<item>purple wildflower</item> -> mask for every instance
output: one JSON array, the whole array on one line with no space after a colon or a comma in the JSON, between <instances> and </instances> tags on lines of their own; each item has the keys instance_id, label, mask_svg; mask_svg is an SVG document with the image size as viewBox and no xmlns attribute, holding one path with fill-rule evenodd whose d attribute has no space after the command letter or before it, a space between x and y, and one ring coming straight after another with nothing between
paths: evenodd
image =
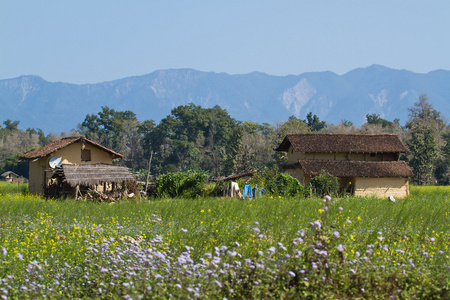
<instances>
[{"instance_id":1,"label":"purple wildflower","mask_svg":"<svg viewBox=\"0 0 450 300\"><path fill-rule=\"evenodd\" d=\"M321 224L320 221L315 221L311 224L314 224L311 226L314 226L320 229L321 228Z\"/></svg>"}]
</instances>

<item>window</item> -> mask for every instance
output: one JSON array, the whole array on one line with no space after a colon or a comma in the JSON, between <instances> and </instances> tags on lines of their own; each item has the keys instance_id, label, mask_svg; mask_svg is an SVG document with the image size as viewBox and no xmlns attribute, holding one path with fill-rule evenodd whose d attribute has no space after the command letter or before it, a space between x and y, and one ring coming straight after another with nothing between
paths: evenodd
<instances>
[{"instance_id":1,"label":"window","mask_svg":"<svg viewBox=\"0 0 450 300\"><path fill-rule=\"evenodd\" d=\"M85 150L81 150L81 161L91 161L91 153L89 149L83 149Z\"/></svg>"}]
</instances>

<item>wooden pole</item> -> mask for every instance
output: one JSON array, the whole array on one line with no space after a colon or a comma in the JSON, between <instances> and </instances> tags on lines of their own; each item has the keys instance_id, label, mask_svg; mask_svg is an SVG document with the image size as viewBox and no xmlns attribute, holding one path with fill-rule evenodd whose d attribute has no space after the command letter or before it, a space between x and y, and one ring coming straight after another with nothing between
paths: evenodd
<instances>
[{"instance_id":1,"label":"wooden pole","mask_svg":"<svg viewBox=\"0 0 450 300\"><path fill-rule=\"evenodd\" d=\"M149 179L150 173L151 165L153 153L153 149L151 152L151 153L148 166L148 173L146 179L145 191L147 194L148 186Z\"/></svg>"},{"instance_id":2,"label":"wooden pole","mask_svg":"<svg viewBox=\"0 0 450 300\"><path fill-rule=\"evenodd\" d=\"M75 200L78 200L78 193L80 192L79 185L76 186L75 195Z\"/></svg>"}]
</instances>

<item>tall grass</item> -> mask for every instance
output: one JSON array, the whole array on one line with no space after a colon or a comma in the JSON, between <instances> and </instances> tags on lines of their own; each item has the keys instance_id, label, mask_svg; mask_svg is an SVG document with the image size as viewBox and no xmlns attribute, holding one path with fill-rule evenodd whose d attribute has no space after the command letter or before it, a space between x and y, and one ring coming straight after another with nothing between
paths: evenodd
<instances>
[{"instance_id":1,"label":"tall grass","mask_svg":"<svg viewBox=\"0 0 450 300\"><path fill-rule=\"evenodd\" d=\"M380 286L391 278L398 280L385 283L387 292L379 297L393 296L444 295L449 287L437 282L448 282L450 278L443 270L448 270L450 232L449 223L449 187L411 187L411 195L394 203L384 199L350 197L323 202L316 198L263 197L249 201L245 200L221 198L138 200L110 204L104 203L50 200L18 193L13 194L0 192L0 242L4 255L0 254L0 278L10 278L7 284L18 287L9 289L9 293L19 295L21 283L30 278L31 263L47 271L41 277L50 279L49 286L54 286L54 291L34 287L38 292L29 294L41 296L45 293L57 297L60 291L65 297L82 296L82 292L70 294L67 288L68 284L79 285L79 289L93 297L103 297L98 285L93 286L87 282L105 280L87 275L88 279L79 279L80 274L92 273L93 258L110 266L108 255L137 247L132 254L127 254L131 262L141 249L151 249L172 257L176 261L188 253L193 262L211 267L210 253L224 260L233 258L232 264L242 264L247 259L270 265L270 269L275 275L250 271L242 267L229 270L222 266L223 271L245 274L260 283L267 282L265 287L247 287L253 293L238 294L247 298L260 298L259 292L274 296L308 295L320 292L332 297L369 297L368 291L379 293ZM232 291L240 289L227 277L200 279L192 284L193 277L179 275L183 280L178 283L185 287L203 285L203 295L239 297L219 285L233 286ZM115 297L143 295L142 287L130 290L114 286L107 289L119 294L108 294ZM154 286L152 291L163 298L177 290L173 281L165 282L165 291ZM51 270L61 269L65 269L65 284L59 279L56 285ZM133 282L143 284L151 279L134 276ZM424 280L430 278L423 288L410 280ZM295 284L288 280L290 272L295 273ZM221 279L214 289L207 283ZM303 253L297 260L292 259L299 250ZM276 263L281 260L288 262L282 267ZM320 251L326 251L328 256L322 257ZM315 280L317 287L307 284ZM337 284L343 279L348 285ZM102 248L110 247L107 254ZM370 263L361 259L367 256ZM0 290L5 286L0 281ZM260 253L271 253L268 257ZM298 244L299 238L305 242ZM75 265L81 269L72 269Z\"/></svg>"},{"instance_id":2,"label":"tall grass","mask_svg":"<svg viewBox=\"0 0 450 300\"><path fill-rule=\"evenodd\" d=\"M20 193L24 194L28 192L28 184L22 183L15 183L0 181L0 194L9 194Z\"/></svg>"}]
</instances>

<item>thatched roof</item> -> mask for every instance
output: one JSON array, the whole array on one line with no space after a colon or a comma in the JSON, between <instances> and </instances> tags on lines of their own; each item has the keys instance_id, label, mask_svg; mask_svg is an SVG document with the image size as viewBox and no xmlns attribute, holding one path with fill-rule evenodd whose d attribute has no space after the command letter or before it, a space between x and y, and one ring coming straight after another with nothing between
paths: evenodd
<instances>
[{"instance_id":1,"label":"thatched roof","mask_svg":"<svg viewBox=\"0 0 450 300\"><path fill-rule=\"evenodd\" d=\"M63 174L68 184L73 187L77 185L89 186L93 187L95 185L100 184L104 182L114 183L129 182L135 181L135 179L129 171L127 167L114 165L104 164L88 164L82 165L66 164L62 165Z\"/></svg>"},{"instance_id":2,"label":"thatched roof","mask_svg":"<svg viewBox=\"0 0 450 300\"><path fill-rule=\"evenodd\" d=\"M325 160L298 160L299 165L304 171L306 175L315 176L320 174L322 170L324 170L332 175L339 177L409 177L413 176L413 173L409 166L403 161L341 161L335 160L331 161Z\"/></svg>"},{"instance_id":3,"label":"thatched roof","mask_svg":"<svg viewBox=\"0 0 450 300\"><path fill-rule=\"evenodd\" d=\"M229 180L234 180L243 177L250 176L254 175L252 174L258 171L256 170L252 170L250 171L238 174L234 174L229 176L215 179L212 179L213 182L216 182L220 180L228 181Z\"/></svg>"},{"instance_id":4,"label":"thatched roof","mask_svg":"<svg viewBox=\"0 0 450 300\"><path fill-rule=\"evenodd\" d=\"M306 133L302 134L288 134L281 143L274 151L288 151L291 145L296 152L315 153L407 153L407 149L400 140L398 136L394 134L341 134Z\"/></svg>"},{"instance_id":5,"label":"thatched roof","mask_svg":"<svg viewBox=\"0 0 450 300\"><path fill-rule=\"evenodd\" d=\"M113 156L113 159L120 158L124 156L114 151L92 141L83 137L69 137L56 141L55 141L42 147L24 154L20 156L21 159L34 160L42 157L47 156L55 152L60 149L77 142L90 144L105 151L109 153Z\"/></svg>"}]
</instances>

